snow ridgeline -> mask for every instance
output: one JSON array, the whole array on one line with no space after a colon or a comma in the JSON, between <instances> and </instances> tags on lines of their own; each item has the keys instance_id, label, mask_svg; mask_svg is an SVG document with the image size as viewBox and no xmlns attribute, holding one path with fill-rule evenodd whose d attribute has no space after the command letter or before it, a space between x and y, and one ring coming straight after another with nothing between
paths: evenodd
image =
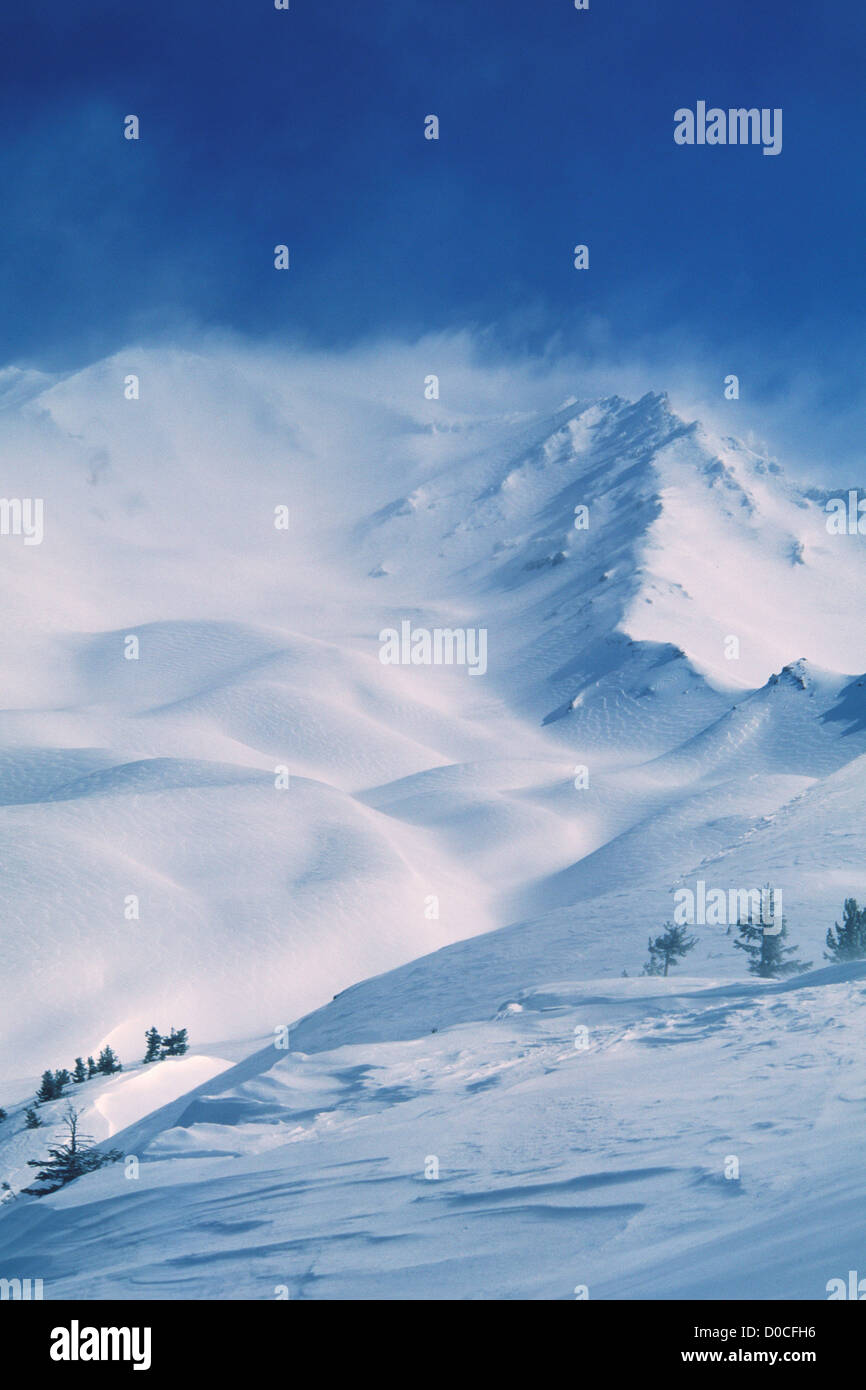
<instances>
[{"instance_id":1,"label":"snow ridgeline","mask_svg":"<svg viewBox=\"0 0 866 1390\"><path fill-rule=\"evenodd\" d=\"M865 640L849 620L866 596L856 537L828 532L823 499L798 490L772 461L677 417L663 396L568 403L558 410L450 420L442 405L377 404L360 430L355 396L324 422L309 381L283 389L256 363L153 354L134 443L114 392L115 362L14 400L16 438L6 491L46 499L43 545L0 549L9 632L3 655L8 707L0 713L0 823L9 870L0 889L7 940L0 1004L5 1029L0 1164L17 1191L35 1140L15 1119L42 1066L74 1051L83 1017L101 1044L133 1056L152 1017L184 1017L194 1038L221 1039L189 1056L91 1083L85 1129L138 1159L138 1178L108 1168L39 1203L6 1202L0 1228L4 1251L57 1295L232 1296L535 1296L673 1296L676 1289L812 1298L857 1256L850 1243L826 1244L810 1194L825 1171L853 1212L861 1187L844 1154L862 1099L853 1075L860 967L815 971L784 987L749 980L723 928L701 925L680 979L633 979L681 890L776 887L801 954L817 962L843 897L864 897ZM406 621L423 630L484 628L489 637L483 679L440 667L382 666L377 635ZM260 1044L296 1021L285 1052ZM792 1228L805 1233L799 1266L785 1246ZM97 1252L85 1246L93 1215L105 1226ZM289 534L274 529L274 507L290 504Z\"/></svg>"}]
</instances>

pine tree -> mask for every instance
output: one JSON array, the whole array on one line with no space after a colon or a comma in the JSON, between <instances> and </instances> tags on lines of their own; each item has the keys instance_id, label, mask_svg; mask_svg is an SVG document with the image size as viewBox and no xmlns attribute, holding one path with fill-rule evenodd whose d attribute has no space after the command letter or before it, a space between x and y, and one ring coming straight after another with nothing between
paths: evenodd
<instances>
[{"instance_id":1,"label":"pine tree","mask_svg":"<svg viewBox=\"0 0 866 1390\"><path fill-rule=\"evenodd\" d=\"M55 1071L53 1075L55 1098L62 1096L65 1086L71 1083L71 1077L69 1071L64 1068Z\"/></svg>"},{"instance_id":2,"label":"pine tree","mask_svg":"<svg viewBox=\"0 0 866 1390\"><path fill-rule=\"evenodd\" d=\"M64 1117L68 1136L64 1143L49 1147L49 1158L41 1160L28 1160L28 1165L40 1170L35 1180L48 1186L23 1188L21 1192L37 1196L47 1195L86 1173L122 1158L119 1150L112 1150L104 1153L94 1146L91 1137L81 1133L79 1126L79 1112L69 1104Z\"/></svg>"},{"instance_id":3,"label":"pine tree","mask_svg":"<svg viewBox=\"0 0 866 1390\"><path fill-rule=\"evenodd\" d=\"M41 1104L46 1103L56 1098L57 1093L55 1079L55 1075L50 1069L43 1072L39 1089L36 1095L36 1101Z\"/></svg>"},{"instance_id":4,"label":"pine tree","mask_svg":"<svg viewBox=\"0 0 866 1390\"><path fill-rule=\"evenodd\" d=\"M30 1129L34 1129L42 1126L42 1122L39 1117L34 1107L30 1107L25 1110L25 1128Z\"/></svg>"},{"instance_id":5,"label":"pine tree","mask_svg":"<svg viewBox=\"0 0 866 1390\"><path fill-rule=\"evenodd\" d=\"M666 922L663 933L654 940L650 937L648 943L649 959L643 969L644 975L668 975L669 967L678 963L697 943L697 938L688 936L687 928L683 925L676 925Z\"/></svg>"},{"instance_id":6,"label":"pine tree","mask_svg":"<svg viewBox=\"0 0 866 1390\"><path fill-rule=\"evenodd\" d=\"M145 1034L146 1042L146 1053L143 1059L144 1064L160 1059L161 1055L161 1049L163 1040L156 1027L152 1026Z\"/></svg>"},{"instance_id":7,"label":"pine tree","mask_svg":"<svg viewBox=\"0 0 866 1390\"><path fill-rule=\"evenodd\" d=\"M661 961L654 953L653 940L651 936L648 939L648 947L649 957L642 969L641 974L644 976L661 976L662 972L662 966Z\"/></svg>"},{"instance_id":8,"label":"pine tree","mask_svg":"<svg viewBox=\"0 0 866 1390\"><path fill-rule=\"evenodd\" d=\"M100 1074L109 1075L122 1070L119 1060L113 1050L110 1046L105 1046L100 1053L97 1062L97 1069Z\"/></svg>"},{"instance_id":9,"label":"pine tree","mask_svg":"<svg viewBox=\"0 0 866 1390\"><path fill-rule=\"evenodd\" d=\"M85 1082L88 1078L87 1070L81 1057L75 1058L75 1064L72 1076L73 1081L77 1084Z\"/></svg>"},{"instance_id":10,"label":"pine tree","mask_svg":"<svg viewBox=\"0 0 866 1390\"><path fill-rule=\"evenodd\" d=\"M0 1106L0 1122L4 1121L7 1117L7 1112Z\"/></svg>"},{"instance_id":11,"label":"pine tree","mask_svg":"<svg viewBox=\"0 0 866 1390\"><path fill-rule=\"evenodd\" d=\"M774 921L772 925L754 922L750 915L750 919L738 921L740 938L734 942L735 947L743 949L749 957L748 968L750 972L763 978L781 978L808 970L813 962L800 960L795 957L796 947L784 945L788 937L787 922L783 915L780 922Z\"/></svg>"},{"instance_id":12,"label":"pine tree","mask_svg":"<svg viewBox=\"0 0 866 1390\"><path fill-rule=\"evenodd\" d=\"M866 957L866 907L860 908L854 898L847 898L843 905L843 921L841 926L837 923L827 931L825 959L838 963Z\"/></svg>"},{"instance_id":13,"label":"pine tree","mask_svg":"<svg viewBox=\"0 0 866 1390\"><path fill-rule=\"evenodd\" d=\"M92 1079L97 1073L97 1066L92 1056L88 1056L87 1061L87 1078Z\"/></svg>"},{"instance_id":14,"label":"pine tree","mask_svg":"<svg viewBox=\"0 0 866 1390\"><path fill-rule=\"evenodd\" d=\"M184 1028L177 1030L172 1026L170 1030L170 1034L162 1039L162 1057L184 1055L188 1048L187 1034L188 1030Z\"/></svg>"}]
</instances>

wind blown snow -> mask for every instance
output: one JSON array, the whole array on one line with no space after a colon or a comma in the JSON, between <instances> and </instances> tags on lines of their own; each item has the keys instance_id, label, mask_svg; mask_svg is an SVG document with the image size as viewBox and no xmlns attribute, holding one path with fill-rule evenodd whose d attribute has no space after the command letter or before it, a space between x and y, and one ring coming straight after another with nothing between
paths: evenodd
<instances>
[{"instance_id":1,"label":"wind blown snow","mask_svg":"<svg viewBox=\"0 0 866 1390\"><path fill-rule=\"evenodd\" d=\"M0 1175L16 1194L61 1121L61 1102L45 1107L43 1129L22 1128L41 1071L111 1044L125 1071L80 1086L84 1129L139 1159L135 1178L117 1163L39 1201L15 1194L0 1205L0 1273L44 1278L47 1297L370 1298L614 1297L822 1298L828 1279L862 1265L862 1014L866 965L824 966L823 941L846 896L866 896L862 831L866 782L866 633L851 617L866 606L862 537L829 533L822 495L802 490L774 460L679 416L664 396L546 399L550 385L518 378L513 402L478 368L453 404L425 400L410 350L339 360L267 355L234 347L191 353L134 350L60 380L0 373L5 496L44 499L43 543L0 539L5 631L0 739L3 965L0 981ZM669 979L638 978L650 936L672 917L675 889L697 883L780 890L792 939L815 968L784 982L749 978L724 926L696 926L697 948ZM488 670L382 663L379 634L407 620L414 628L487 631ZM143 1032L153 1024L189 1027L189 1055L142 1067ZM140 375L141 399L124 399L127 372Z\"/></svg>"}]
</instances>

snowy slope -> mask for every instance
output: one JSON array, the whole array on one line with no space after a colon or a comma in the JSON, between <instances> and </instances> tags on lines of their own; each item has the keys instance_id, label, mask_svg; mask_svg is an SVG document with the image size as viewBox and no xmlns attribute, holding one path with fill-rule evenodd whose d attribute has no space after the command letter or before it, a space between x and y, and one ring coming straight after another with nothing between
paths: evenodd
<instances>
[{"instance_id":1,"label":"snowy slope","mask_svg":"<svg viewBox=\"0 0 866 1390\"><path fill-rule=\"evenodd\" d=\"M140 1177L130 1181L117 1164L35 1204L22 1197L6 1204L2 1228L5 1267L46 1280L47 1296L98 1298L570 1298L584 1285L592 1298L822 1298L829 1280L859 1266L864 1183L858 1147L844 1136L863 1119L862 1029L851 1025L861 1012L866 966L819 971L790 984L712 986L709 981L614 981L605 986L553 984L520 992L508 1011L401 1043L354 1043L326 1052L261 1053L113 1137L127 1154L141 1154ZM393 992L406 1032L414 1031L413 992ZM452 973L459 1013L471 1012L466 969ZM317 1023L298 1030L307 1047L316 1044Z\"/></svg>"},{"instance_id":2,"label":"snowy slope","mask_svg":"<svg viewBox=\"0 0 866 1390\"><path fill-rule=\"evenodd\" d=\"M146 1026L187 1025L195 1054L80 1087L86 1129L142 1157L139 1180L108 1169L41 1203L11 1198L0 1211L0 1249L54 1283L54 1293L269 1297L269 1279L303 1296L567 1296L588 1281L604 1296L675 1296L685 1248L695 1250L694 1291L733 1291L749 1225L777 1219L758 1296L816 1296L781 1246L807 1174L830 1162L841 1192L862 1190L814 1110L840 1124L856 1113L858 971L821 973L823 937L847 895L866 896L862 826L866 730L866 639L852 619L866 598L859 538L828 534L820 497L798 491L777 463L678 417L663 396L566 402L557 409L468 412L418 398L417 382L373 386L336 360L321 370L217 348L202 355L134 352L54 383L16 372L1 380L5 495L45 498L43 544L0 536L0 576L6 596L0 723L0 920L5 924L0 999L0 1171L17 1191L48 1134L22 1130L22 1109L40 1073L109 1042L134 1065ZM673 916L675 891L701 881L724 890L775 884L800 953L816 967L802 988L749 982L724 927L701 927L685 980L637 980L649 935ZM379 633L402 623L487 629L489 670L382 665ZM106 1246L122 1249L138 1229L135 1261L85 1252L94 1202ZM718 1176L723 1147L759 1164L737 1187ZM784 1142L798 1144L799 1184L770 1179ZM452 1258L466 1224L478 1234L472 1257ZM301 1016L286 1056L267 1041ZM142 400L123 399L126 371L141 373ZM423 1178L425 1156L440 1155L439 1183ZM578 1052L573 1030L586 1024L596 1041ZM729 1066L739 1101L723 1118ZM827 1037L829 1050L802 1046L807 1029Z\"/></svg>"}]
</instances>

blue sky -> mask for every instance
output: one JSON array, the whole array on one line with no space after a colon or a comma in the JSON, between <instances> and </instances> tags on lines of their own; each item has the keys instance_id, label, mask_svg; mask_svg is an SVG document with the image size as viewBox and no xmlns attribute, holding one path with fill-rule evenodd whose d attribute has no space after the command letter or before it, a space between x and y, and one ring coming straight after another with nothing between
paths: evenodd
<instances>
[{"instance_id":1,"label":"blue sky","mask_svg":"<svg viewBox=\"0 0 866 1390\"><path fill-rule=\"evenodd\" d=\"M0 120L2 360L56 369L82 364L128 343L215 328L318 346L342 346L382 334L410 336L454 328L482 328L497 350L526 352L583 347L593 354L702 357L712 372L737 371L755 396L779 397L805 376L820 408L845 414L861 396L863 269L866 23L861 4L794 0L592 0L589 12L576 12L570 0L292 0L290 12L276 12L268 0L152 0L132 7L85 0L4 19ZM783 107L785 147L775 159L752 147L680 148L673 141L673 112L700 99L722 106ZM283 275L272 268L275 243L290 245L293 269ZM590 245L590 271L574 271L570 250L577 241ZM142 120L139 143L122 139L123 117L133 111ZM439 143L423 140L423 118L432 111L442 120Z\"/></svg>"}]
</instances>

